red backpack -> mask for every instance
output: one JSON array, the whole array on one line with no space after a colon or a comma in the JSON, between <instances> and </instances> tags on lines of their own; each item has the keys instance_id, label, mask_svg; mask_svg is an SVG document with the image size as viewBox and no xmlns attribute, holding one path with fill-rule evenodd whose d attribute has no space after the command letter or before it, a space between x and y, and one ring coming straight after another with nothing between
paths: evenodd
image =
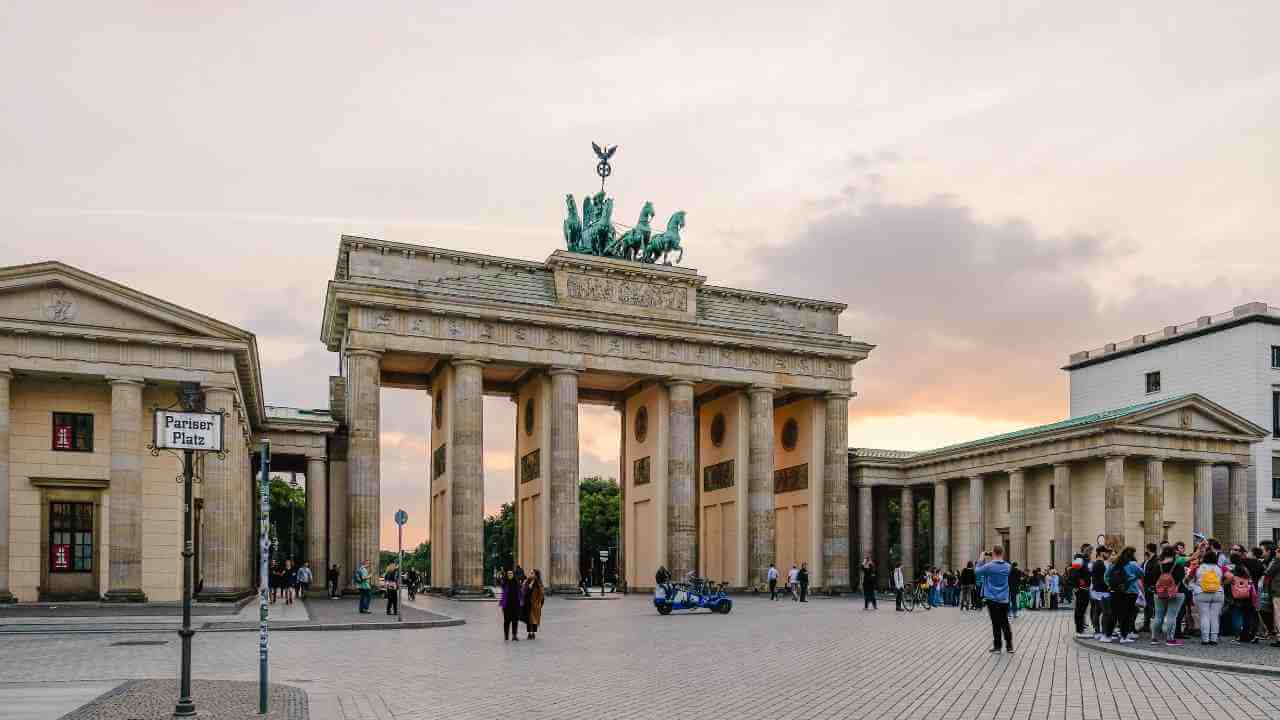
<instances>
[{"instance_id":1,"label":"red backpack","mask_svg":"<svg viewBox=\"0 0 1280 720\"><path fill-rule=\"evenodd\" d=\"M1231 594L1234 599L1239 600L1250 600L1252 597L1252 583L1247 577L1235 576L1231 581Z\"/></svg>"},{"instance_id":2,"label":"red backpack","mask_svg":"<svg viewBox=\"0 0 1280 720\"><path fill-rule=\"evenodd\" d=\"M1180 591L1171 573L1173 565L1171 563L1169 569L1163 569L1155 585L1154 590L1157 597L1161 599L1168 600L1180 595Z\"/></svg>"}]
</instances>

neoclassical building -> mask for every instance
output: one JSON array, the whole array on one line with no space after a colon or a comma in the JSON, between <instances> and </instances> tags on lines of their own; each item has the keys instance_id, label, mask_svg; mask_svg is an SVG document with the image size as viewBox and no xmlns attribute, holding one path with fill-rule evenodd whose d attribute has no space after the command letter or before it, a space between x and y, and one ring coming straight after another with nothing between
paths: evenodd
<instances>
[{"instance_id":1,"label":"neoclassical building","mask_svg":"<svg viewBox=\"0 0 1280 720\"><path fill-rule=\"evenodd\" d=\"M1008 549L1009 558L1025 567L1065 566L1080 544L1102 541L1114 548L1164 540L1192 542L1193 531L1243 544L1248 541L1246 484L1252 448L1266 433L1265 429L1197 394L1189 394L1157 399L920 453L854 447L849 451L850 479L855 494L858 559L869 555L885 568L893 557L902 559L906 573L916 573L921 556L933 567L960 568L996 543ZM1213 468L1223 467L1235 479L1226 522L1215 523ZM890 501L899 525L898 537L889 538ZM916 514L926 512L930 522L922 527Z\"/></svg>"}]
</instances>

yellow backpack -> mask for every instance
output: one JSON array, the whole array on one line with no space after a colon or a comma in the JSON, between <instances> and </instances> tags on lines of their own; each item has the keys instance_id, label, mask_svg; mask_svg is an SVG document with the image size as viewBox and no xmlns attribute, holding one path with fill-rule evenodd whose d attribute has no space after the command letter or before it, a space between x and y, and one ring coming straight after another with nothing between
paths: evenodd
<instances>
[{"instance_id":1,"label":"yellow backpack","mask_svg":"<svg viewBox=\"0 0 1280 720\"><path fill-rule=\"evenodd\" d=\"M1221 583L1217 566L1208 566L1201 577L1200 584L1202 593L1218 593L1221 589Z\"/></svg>"}]
</instances>

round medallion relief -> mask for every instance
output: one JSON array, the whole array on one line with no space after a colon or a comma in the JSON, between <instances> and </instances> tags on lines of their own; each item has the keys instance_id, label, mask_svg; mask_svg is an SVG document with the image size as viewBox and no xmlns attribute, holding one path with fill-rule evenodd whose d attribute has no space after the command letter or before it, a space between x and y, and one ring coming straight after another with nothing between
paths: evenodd
<instances>
[{"instance_id":1,"label":"round medallion relief","mask_svg":"<svg viewBox=\"0 0 1280 720\"><path fill-rule=\"evenodd\" d=\"M442 393L438 388L433 395L432 411L434 424L437 429L442 426L443 411L442 400Z\"/></svg>"},{"instance_id":2,"label":"round medallion relief","mask_svg":"<svg viewBox=\"0 0 1280 720\"><path fill-rule=\"evenodd\" d=\"M723 413L717 413L712 420L710 428L710 439L714 447L721 447L723 443L726 429L726 422Z\"/></svg>"},{"instance_id":3,"label":"round medallion relief","mask_svg":"<svg viewBox=\"0 0 1280 720\"><path fill-rule=\"evenodd\" d=\"M524 408L524 415L523 419L526 436L531 436L534 428L535 413L533 399L527 398Z\"/></svg>"},{"instance_id":4,"label":"round medallion relief","mask_svg":"<svg viewBox=\"0 0 1280 720\"><path fill-rule=\"evenodd\" d=\"M783 448L787 451L791 451L795 449L797 445L799 436L799 429L797 421L793 418L786 420L783 427L781 439Z\"/></svg>"},{"instance_id":5,"label":"round medallion relief","mask_svg":"<svg viewBox=\"0 0 1280 720\"><path fill-rule=\"evenodd\" d=\"M637 442L644 442L647 436L647 429L648 421L647 406L641 406L637 412L634 421L634 434Z\"/></svg>"}]
</instances>

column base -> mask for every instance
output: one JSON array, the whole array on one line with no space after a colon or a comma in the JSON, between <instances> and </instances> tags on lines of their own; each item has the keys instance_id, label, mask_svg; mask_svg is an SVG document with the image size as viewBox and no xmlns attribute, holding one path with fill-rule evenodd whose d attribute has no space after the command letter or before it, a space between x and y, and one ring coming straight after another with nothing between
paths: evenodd
<instances>
[{"instance_id":1,"label":"column base","mask_svg":"<svg viewBox=\"0 0 1280 720\"><path fill-rule=\"evenodd\" d=\"M11 604L17 602L17 598L8 591L0 591L0 604Z\"/></svg>"},{"instance_id":2,"label":"column base","mask_svg":"<svg viewBox=\"0 0 1280 720\"><path fill-rule=\"evenodd\" d=\"M147 603L147 598L144 592L139 589L118 589L111 590L102 596L102 602L107 603Z\"/></svg>"},{"instance_id":3,"label":"column base","mask_svg":"<svg viewBox=\"0 0 1280 720\"><path fill-rule=\"evenodd\" d=\"M562 584L558 585L551 585L547 587L548 593L554 595L581 595L582 591L581 587L577 585L567 584Z\"/></svg>"},{"instance_id":4,"label":"column base","mask_svg":"<svg viewBox=\"0 0 1280 720\"><path fill-rule=\"evenodd\" d=\"M852 593L852 587L844 584L839 586L834 586L827 588L821 588L817 590L821 594L832 596L837 596Z\"/></svg>"},{"instance_id":5,"label":"column base","mask_svg":"<svg viewBox=\"0 0 1280 720\"><path fill-rule=\"evenodd\" d=\"M195 594L195 600L202 602L237 602L247 597L257 595L257 590L249 588L205 588L199 593Z\"/></svg>"}]
</instances>

